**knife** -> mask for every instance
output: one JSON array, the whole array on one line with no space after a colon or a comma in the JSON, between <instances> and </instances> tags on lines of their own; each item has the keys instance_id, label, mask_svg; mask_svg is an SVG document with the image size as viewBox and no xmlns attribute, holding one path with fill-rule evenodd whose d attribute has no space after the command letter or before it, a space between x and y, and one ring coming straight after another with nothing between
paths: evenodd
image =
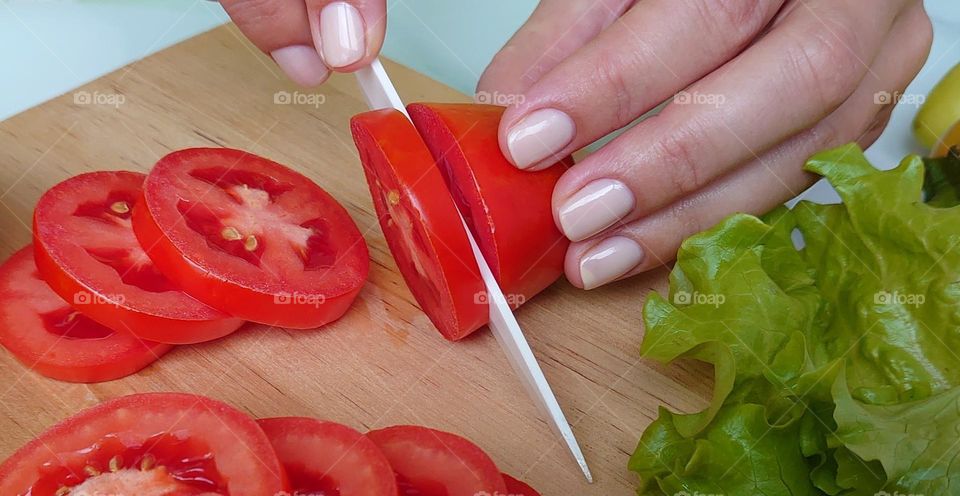
<instances>
[{"instance_id":1,"label":"knife","mask_svg":"<svg viewBox=\"0 0 960 496\"><path fill-rule=\"evenodd\" d=\"M489 325L514 370L521 379L529 394L545 415L552 429L564 442L589 483L593 483L593 478L577 440L518 323L473 236L460 213L460 218L468 238L488 295L489 307ZM369 107L373 109L393 108L409 116L396 90L379 59L375 59L370 65L359 70L355 74Z\"/></svg>"}]
</instances>

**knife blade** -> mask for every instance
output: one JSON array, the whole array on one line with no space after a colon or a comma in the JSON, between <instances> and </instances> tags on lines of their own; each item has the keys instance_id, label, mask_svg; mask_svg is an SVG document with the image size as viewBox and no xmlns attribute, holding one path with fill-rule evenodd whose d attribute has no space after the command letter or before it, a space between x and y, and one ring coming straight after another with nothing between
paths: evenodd
<instances>
[{"instance_id":1,"label":"knife blade","mask_svg":"<svg viewBox=\"0 0 960 496\"><path fill-rule=\"evenodd\" d=\"M463 218L462 213L458 213L472 248L473 254L486 288L489 305L489 326L515 372L557 436L561 438L588 482L593 483L592 475L570 425L565 416L504 295ZM358 70L355 75L370 109L394 108L409 117L402 101L379 59L375 59L368 67Z\"/></svg>"}]
</instances>

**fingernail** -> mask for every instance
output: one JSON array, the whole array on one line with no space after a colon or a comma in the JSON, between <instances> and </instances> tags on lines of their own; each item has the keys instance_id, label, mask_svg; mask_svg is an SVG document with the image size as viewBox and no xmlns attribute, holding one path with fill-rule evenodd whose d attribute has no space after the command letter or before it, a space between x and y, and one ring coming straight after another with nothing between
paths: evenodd
<instances>
[{"instance_id":1,"label":"fingernail","mask_svg":"<svg viewBox=\"0 0 960 496\"><path fill-rule=\"evenodd\" d=\"M575 125L572 119L564 112L554 109L541 109L533 112L523 118L508 131L507 142L512 161L517 168L525 169L559 152L573 140L575 132Z\"/></svg>"},{"instance_id":2,"label":"fingernail","mask_svg":"<svg viewBox=\"0 0 960 496\"><path fill-rule=\"evenodd\" d=\"M560 226L566 236L573 241L578 241L589 237L601 231L614 224L633 210L635 203L634 195L625 184L617 180L611 179L599 179L587 184L561 205L558 214Z\"/></svg>"},{"instance_id":3,"label":"fingernail","mask_svg":"<svg viewBox=\"0 0 960 496\"><path fill-rule=\"evenodd\" d=\"M307 87L317 86L325 81L329 74L329 70L313 46L294 45L274 50L270 55L284 73L297 84Z\"/></svg>"},{"instance_id":4,"label":"fingernail","mask_svg":"<svg viewBox=\"0 0 960 496\"><path fill-rule=\"evenodd\" d=\"M629 238L621 236L613 236L602 241L584 254L580 263L580 274L584 289L591 289L601 286L617 279L630 271L642 262L644 253L639 244Z\"/></svg>"},{"instance_id":5,"label":"fingernail","mask_svg":"<svg viewBox=\"0 0 960 496\"><path fill-rule=\"evenodd\" d=\"M331 67L345 67L358 61L363 57L365 50L365 39L364 24L359 12L356 8L346 2L334 2L323 8L320 14L320 24L321 44L324 61Z\"/></svg>"}]
</instances>

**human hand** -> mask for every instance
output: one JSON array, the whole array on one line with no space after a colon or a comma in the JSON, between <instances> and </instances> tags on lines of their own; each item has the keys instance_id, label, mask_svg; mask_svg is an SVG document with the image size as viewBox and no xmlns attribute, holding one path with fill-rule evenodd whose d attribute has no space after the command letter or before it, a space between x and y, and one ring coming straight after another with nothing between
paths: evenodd
<instances>
[{"instance_id":1,"label":"human hand","mask_svg":"<svg viewBox=\"0 0 960 496\"><path fill-rule=\"evenodd\" d=\"M536 11L493 60L478 84L478 91L516 101L506 111L499 126L502 152L520 169L536 170L626 125L664 101L674 97L657 116L641 121L567 171L555 188L553 204L557 224L572 242L566 257L566 275L574 285L589 289L663 265L673 259L682 239L708 228L732 212L763 213L804 190L815 178L801 170L804 160L816 151L852 141L866 147L878 138L893 109L892 95L899 95L920 69L931 45L931 26L920 0L643 0L542 0Z\"/></svg>"},{"instance_id":2,"label":"human hand","mask_svg":"<svg viewBox=\"0 0 960 496\"><path fill-rule=\"evenodd\" d=\"M308 87L319 85L327 79L332 71L351 72L372 62L381 49L385 33L386 19L385 0L219 0L223 7L241 31L260 49L271 56L283 71L296 83Z\"/></svg>"}]
</instances>

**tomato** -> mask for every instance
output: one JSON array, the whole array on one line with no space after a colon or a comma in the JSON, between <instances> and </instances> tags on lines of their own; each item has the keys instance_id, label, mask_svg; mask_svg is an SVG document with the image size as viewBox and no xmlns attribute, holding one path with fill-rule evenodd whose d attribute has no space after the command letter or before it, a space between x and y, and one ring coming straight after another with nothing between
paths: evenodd
<instances>
[{"instance_id":1,"label":"tomato","mask_svg":"<svg viewBox=\"0 0 960 496\"><path fill-rule=\"evenodd\" d=\"M142 207L133 210L134 232L158 267L189 294L214 307L243 319L290 328L314 328L342 317L359 292L369 271L369 257L365 241L345 209L330 195L306 177L279 164L239 150L200 148L176 151L160 159L145 181Z\"/></svg>"},{"instance_id":2,"label":"tomato","mask_svg":"<svg viewBox=\"0 0 960 496\"><path fill-rule=\"evenodd\" d=\"M504 480L495 464L483 450L468 440L456 435L420 426L397 426L369 432L367 436L377 444L390 462L396 474L401 496L475 496L479 494L506 494L506 488Z\"/></svg>"},{"instance_id":3,"label":"tomato","mask_svg":"<svg viewBox=\"0 0 960 496\"><path fill-rule=\"evenodd\" d=\"M481 298L485 288L462 222L457 213L456 206L432 157L411 122L397 110L388 109L363 113L353 117L351 127L382 230L400 271L417 302L445 338L452 340L463 338L485 324L488 319L488 307Z\"/></svg>"},{"instance_id":4,"label":"tomato","mask_svg":"<svg viewBox=\"0 0 960 496\"><path fill-rule=\"evenodd\" d=\"M502 474L503 477L506 484L506 491L508 496L540 496L540 494L529 485L507 474Z\"/></svg>"},{"instance_id":5,"label":"tomato","mask_svg":"<svg viewBox=\"0 0 960 496\"><path fill-rule=\"evenodd\" d=\"M33 259L33 248L28 246L16 252L0 268L0 343L25 365L48 377L71 382L98 382L112 380L132 374L151 363L169 350L171 346L142 340L132 335L113 331L79 313L59 297L40 277Z\"/></svg>"},{"instance_id":6,"label":"tomato","mask_svg":"<svg viewBox=\"0 0 960 496\"><path fill-rule=\"evenodd\" d=\"M397 496L397 487L395 477L388 461L372 441L350 427L335 423L316 420L311 418L285 417L258 420L259 425L267 435L289 478L294 494L326 496Z\"/></svg>"},{"instance_id":7,"label":"tomato","mask_svg":"<svg viewBox=\"0 0 960 496\"><path fill-rule=\"evenodd\" d=\"M407 106L410 116L441 169L451 192L473 233L480 248L511 305L516 307L557 280L563 272L565 255L569 242L556 226L552 213L551 200L555 184L573 162L568 158L552 167L536 172L523 171L513 166L502 154L498 142L498 127L505 107L491 105L418 103Z\"/></svg>"},{"instance_id":8,"label":"tomato","mask_svg":"<svg viewBox=\"0 0 960 496\"><path fill-rule=\"evenodd\" d=\"M54 186L40 198L34 213L34 242L36 262L40 273L54 291L88 317L112 329L133 334L143 339L174 344L185 344L211 340L233 332L243 323L192 298L180 290L161 273L141 248L131 228L131 211L140 195L145 175L132 172L93 172L76 176Z\"/></svg>"},{"instance_id":9,"label":"tomato","mask_svg":"<svg viewBox=\"0 0 960 496\"><path fill-rule=\"evenodd\" d=\"M66 494L160 496L164 495L193 496L216 494L271 496L286 490L283 470L266 436L251 418L226 404L199 396L175 393L149 393L131 395L108 401L70 417L40 435L17 451L0 466L0 495L52 496Z\"/></svg>"}]
</instances>

